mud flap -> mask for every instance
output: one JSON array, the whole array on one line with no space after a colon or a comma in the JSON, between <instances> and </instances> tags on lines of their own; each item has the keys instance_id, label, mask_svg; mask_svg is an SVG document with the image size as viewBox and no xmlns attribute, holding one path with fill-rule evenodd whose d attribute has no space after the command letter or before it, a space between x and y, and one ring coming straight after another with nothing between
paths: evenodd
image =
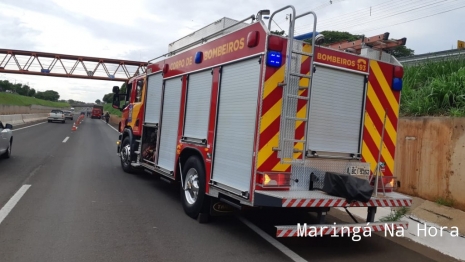
<instances>
[{"instance_id":1,"label":"mud flap","mask_svg":"<svg viewBox=\"0 0 465 262\"><path fill-rule=\"evenodd\" d=\"M211 199L210 202L210 215L213 216L230 216L234 215L234 214L237 209L217 199Z\"/></svg>"}]
</instances>

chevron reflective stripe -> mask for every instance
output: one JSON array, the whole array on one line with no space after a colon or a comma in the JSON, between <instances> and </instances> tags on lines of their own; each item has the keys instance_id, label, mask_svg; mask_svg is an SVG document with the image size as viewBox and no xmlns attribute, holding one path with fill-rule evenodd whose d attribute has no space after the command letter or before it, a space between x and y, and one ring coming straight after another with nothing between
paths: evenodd
<instances>
[{"instance_id":1,"label":"chevron reflective stripe","mask_svg":"<svg viewBox=\"0 0 465 262\"><path fill-rule=\"evenodd\" d=\"M387 113L381 160L386 164L383 176L394 176L394 167L395 151L397 135L397 127L399 112L400 92L392 90L393 69L392 65L381 62L370 60L370 73L368 79L365 114L365 121L363 129L362 154L362 161L370 163L372 172L375 171L378 157L385 113L385 109Z\"/></svg>"},{"instance_id":2,"label":"chevron reflective stripe","mask_svg":"<svg viewBox=\"0 0 465 262\"><path fill-rule=\"evenodd\" d=\"M341 235L345 236L349 236L355 233L359 235L366 231L375 232L391 231L402 229L406 230L408 227L408 222L400 221L402 222L381 222L361 224L344 224L312 225L307 225L307 224L292 226L277 226L276 237L313 237L329 235L339 236Z\"/></svg>"},{"instance_id":3,"label":"chevron reflective stripe","mask_svg":"<svg viewBox=\"0 0 465 262\"><path fill-rule=\"evenodd\" d=\"M277 85L284 81L285 67L285 62L284 65L278 69L267 69L265 76L265 80L262 101L262 109L259 132L260 132L259 143L259 151L257 157L257 167L258 171L263 171L290 172L291 165L287 164L281 164L277 153L272 149L279 146L280 123L281 119L283 88ZM304 118L306 114L306 100L299 100L297 103L297 118ZM301 74L310 74L310 62L309 57L303 56L301 62ZM296 139L303 139L305 131L305 127L304 122L296 121ZM308 86L309 80L306 78L300 78L299 86ZM304 44L302 52L311 52L311 45ZM298 95L303 96L307 96L308 90L300 90ZM302 149L302 144L296 144L295 149ZM294 157L298 158L301 153L295 153Z\"/></svg>"},{"instance_id":4,"label":"chevron reflective stripe","mask_svg":"<svg viewBox=\"0 0 465 262\"><path fill-rule=\"evenodd\" d=\"M357 201L350 203L343 199L282 199L282 207L395 207L412 206L412 199L372 199L366 203Z\"/></svg>"}]
</instances>

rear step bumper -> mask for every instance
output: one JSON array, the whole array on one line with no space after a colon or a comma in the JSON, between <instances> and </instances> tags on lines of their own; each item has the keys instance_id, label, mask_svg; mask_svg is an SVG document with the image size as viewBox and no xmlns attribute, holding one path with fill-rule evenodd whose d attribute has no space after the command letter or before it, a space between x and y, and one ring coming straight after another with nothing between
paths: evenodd
<instances>
[{"instance_id":1,"label":"rear step bumper","mask_svg":"<svg viewBox=\"0 0 465 262\"><path fill-rule=\"evenodd\" d=\"M314 190L316 191L270 191L256 190L254 197L254 205L258 206L279 207L284 207L288 208L293 207L397 207L412 206L412 198L395 192L386 193L385 197L383 193L378 193L378 197L372 197L367 203L356 201L349 203L343 198L329 195L322 191Z\"/></svg>"},{"instance_id":2,"label":"rear step bumper","mask_svg":"<svg viewBox=\"0 0 465 262\"><path fill-rule=\"evenodd\" d=\"M307 224L292 226L276 226L277 229L276 236L280 238L285 237L314 237L330 235L333 236L351 236L358 235L363 236L365 234L372 232L385 232L386 235L395 235L394 230L407 230L408 226L408 222L396 222L385 222L350 224L342 224L338 225L334 224L318 225L307 225Z\"/></svg>"}]
</instances>

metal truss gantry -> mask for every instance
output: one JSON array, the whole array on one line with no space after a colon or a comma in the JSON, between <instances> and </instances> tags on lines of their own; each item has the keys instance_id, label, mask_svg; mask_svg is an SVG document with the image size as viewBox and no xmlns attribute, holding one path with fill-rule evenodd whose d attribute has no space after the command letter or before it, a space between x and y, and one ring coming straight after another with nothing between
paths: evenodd
<instances>
[{"instance_id":1,"label":"metal truss gantry","mask_svg":"<svg viewBox=\"0 0 465 262\"><path fill-rule=\"evenodd\" d=\"M146 72L147 62L102 58L72 55L28 51L5 49L0 49L0 73L24 74L73 78L116 81L126 81L130 78Z\"/></svg>"}]
</instances>

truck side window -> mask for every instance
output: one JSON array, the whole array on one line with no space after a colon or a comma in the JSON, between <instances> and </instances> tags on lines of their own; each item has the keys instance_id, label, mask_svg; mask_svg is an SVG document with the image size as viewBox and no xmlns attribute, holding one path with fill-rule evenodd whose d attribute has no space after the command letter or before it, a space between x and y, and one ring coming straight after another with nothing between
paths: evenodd
<instances>
[{"instance_id":1,"label":"truck side window","mask_svg":"<svg viewBox=\"0 0 465 262\"><path fill-rule=\"evenodd\" d=\"M139 80L137 83L136 90L136 95L135 102L143 102L141 101L142 99L143 84L143 80Z\"/></svg>"}]
</instances>

